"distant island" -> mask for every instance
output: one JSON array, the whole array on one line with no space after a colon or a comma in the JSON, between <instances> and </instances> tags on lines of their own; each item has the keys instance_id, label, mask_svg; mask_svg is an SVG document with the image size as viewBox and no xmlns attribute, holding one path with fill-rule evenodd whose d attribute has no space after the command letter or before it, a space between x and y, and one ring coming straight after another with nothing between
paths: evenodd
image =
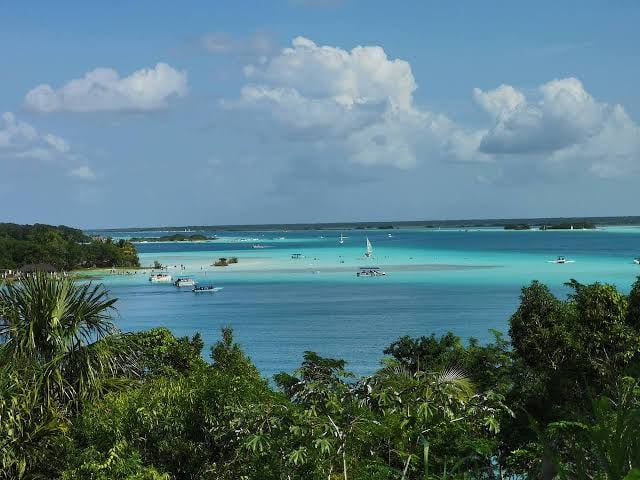
<instances>
[{"instance_id":1,"label":"distant island","mask_svg":"<svg viewBox=\"0 0 640 480\"><path fill-rule=\"evenodd\" d=\"M175 234L158 237L132 237L129 241L134 243L149 242L183 242L198 241L217 240L219 237L211 236L207 236L199 234L188 235L180 234Z\"/></svg>"},{"instance_id":2,"label":"distant island","mask_svg":"<svg viewBox=\"0 0 640 480\"><path fill-rule=\"evenodd\" d=\"M295 223L291 224L238 224L171 226L131 227L121 227L109 229L96 229L91 231L101 234L105 232L149 232L154 231L183 232L187 229L192 231L209 232L224 231L228 232L267 231L335 230L358 229L358 230L386 228L473 228L485 227L490 228L502 228L506 225L519 224L527 224L532 226L545 225L573 224L575 228L581 228L582 223L587 223L595 225L640 226L640 216L617 216L612 217L549 217L472 219L428 220L364 222Z\"/></svg>"},{"instance_id":3,"label":"distant island","mask_svg":"<svg viewBox=\"0 0 640 480\"><path fill-rule=\"evenodd\" d=\"M562 230L583 229L596 229L596 225L594 223L586 222L579 222L577 223L562 223L550 225L541 225L539 230Z\"/></svg>"},{"instance_id":4,"label":"distant island","mask_svg":"<svg viewBox=\"0 0 640 480\"><path fill-rule=\"evenodd\" d=\"M506 230L530 230L531 226L527 224L509 224L504 226L505 231Z\"/></svg>"},{"instance_id":5,"label":"distant island","mask_svg":"<svg viewBox=\"0 0 640 480\"><path fill-rule=\"evenodd\" d=\"M116 240L99 236L90 237L80 230L66 226L53 226L44 224L24 225L9 223L0 223L0 270L18 270L22 272L68 270L88 268L127 267L139 267L139 260L135 246L127 240Z\"/></svg>"}]
</instances>

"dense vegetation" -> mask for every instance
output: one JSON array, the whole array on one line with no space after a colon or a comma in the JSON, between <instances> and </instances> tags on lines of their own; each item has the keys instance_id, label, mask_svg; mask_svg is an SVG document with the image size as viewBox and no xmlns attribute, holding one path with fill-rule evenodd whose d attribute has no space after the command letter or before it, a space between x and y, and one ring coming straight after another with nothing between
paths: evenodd
<instances>
[{"instance_id":1,"label":"dense vegetation","mask_svg":"<svg viewBox=\"0 0 640 480\"><path fill-rule=\"evenodd\" d=\"M215 240L218 238L214 236L207 236L199 234L188 235L180 234L174 234L158 237L133 237L129 240L132 242L177 242L196 241Z\"/></svg>"},{"instance_id":2,"label":"dense vegetation","mask_svg":"<svg viewBox=\"0 0 640 480\"><path fill-rule=\"evenodd\" d=\"M8 223L0 223L0 269L16 269L28 264L49 264L60 270L69 270L81 268L106 267L130 267L139 265L136 249L131 243L123 240L115 241L108 239L93 239L87 236L80 230L64 226L53 226L41 224L27 225L20 225Z\"/></svg>"},{"instance_id":3,"label":"dense vegetation","mask_svg":"<svg viewBox=\"0 0 640 480\"><path fill-rule=\"evenodd\" d=\"M203 343L200 336L176 338L164 328L131 334L118 333L109 317L115 303L101 287L73 284L70 280L39 276L0 288L0 478L125 479L372 479L533 478L638 479L640 471L640 279L626 296L610 285L569 283L572 293L563 301L537 281L522 290L520 305L510 321L510 342L496 332L494 342L486 346L472 340L466 346L456 335L399 338L384 351L387 356L378 372L367 378L353 378L344 361L306 352L299 371L275 376L276 389L265 380L234 340L231 329L223 329L220 341L212 347L209 362L201 358Z\"/></svg>"},{"instance_id":4,"label":"dense vegetation","mask_svg":"<svg viewBox=\"0 0 640 480\"><path fill-rule=\"evenodd\" d=\"M528 224L508 224L504 226L505 231L506 230L530 230L531 226Z\"/></svg>"}]
</instances>

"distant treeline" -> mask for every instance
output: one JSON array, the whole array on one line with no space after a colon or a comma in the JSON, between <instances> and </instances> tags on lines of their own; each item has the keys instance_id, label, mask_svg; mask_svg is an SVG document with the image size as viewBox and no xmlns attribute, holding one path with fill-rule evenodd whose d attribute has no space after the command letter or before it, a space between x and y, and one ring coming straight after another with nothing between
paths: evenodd
<instances>
[{"instance_id":1,"label":"distant treeline","mask_svg":"<svg viewBox=\"0 0 640 480\"><path fill-rule=\"evenodd\" d=\"M218 238L214 236L209 236L198 234L189 235L179 234L175 234L173 235L169 235L158 237L133 237L129 240L132 242L173 242L194 241L217 240Z\"/></svg>"},{"instance_id":2,"label":"distant treeline","mask_svg":"<svg viewBox=\"0 0 640 480\"><path fill-rule=\"evenodd\" d=\"M58 269L67 270L82 268L105 267L130 267L139 266L139 261L136 249L131 242L122 240L114 241L109 238L90 238L80 230L65 226L54 226L42 224L26 225L21 225L9 223L0 223L0 269L16 269L29 264L48 264Z\"/></svg>"},{"instance_id":3,"label":"distant treeline","mask_svg":"<svg viewBox=\"0 0 640 480\"><path fill-rule=\"evenodd\" d=\"M174 226L126 228L96 230L96 232L123 231L136 232L159 231L172 231L181 232L187 229L197 231L254 231L315 230L328 229L332 230L345 229L409 228L453 228L502 227L515 224L544 225L573 224L575 229L582 222L597 225L640 225L640 216L633 216L617 217L554 217L550 218L470 219L440 220L428 220L381 222L344 222L322 223L277 224L232 225L186 226Z\"/></svg>"},{"instance_id":4,"label":"distant treeline","mask_svg":"<svg viewBox=\"0 0 640 480\"><path fill-rule=\"evenodd\" d=\"M527 224L513 224L511 225L505 225L504 228L506 230L530 230L531 226Z\"/></svg>"},{"instance_id":5,"label":"distant treeline","mask_svg":"<svg viewBox=\"0 0 640 480\"><path fill-rule=\"evenodd\" d=\"M566 223L550 224L548 225L544 224L539 226L539 230L560 230L583 229L595 229L596 225L592 223L588 222L578 222L576 223ZM504 230L529 230L533 228L530 224L508 224L504 226Z\"/></svg>"}]
</instances>

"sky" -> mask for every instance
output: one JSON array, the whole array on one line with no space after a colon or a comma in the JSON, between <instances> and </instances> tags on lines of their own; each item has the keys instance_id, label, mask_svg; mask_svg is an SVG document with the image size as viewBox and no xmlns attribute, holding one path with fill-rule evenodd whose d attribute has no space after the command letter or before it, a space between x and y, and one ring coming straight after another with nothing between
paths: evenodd
<instances>
[{"instance_id":1,"label":"sky","mask_svg":"<svg viewBox=\"0 0 640 480\"><path fill-rule=\"evenodd\" d=\"M54 2L33 0L0 5L0 222L65 224L85 228L141 226L580 216L639 215L640 162L640 1L439 2L328 0L218 1Z\"/></svg>"}]
</instances>

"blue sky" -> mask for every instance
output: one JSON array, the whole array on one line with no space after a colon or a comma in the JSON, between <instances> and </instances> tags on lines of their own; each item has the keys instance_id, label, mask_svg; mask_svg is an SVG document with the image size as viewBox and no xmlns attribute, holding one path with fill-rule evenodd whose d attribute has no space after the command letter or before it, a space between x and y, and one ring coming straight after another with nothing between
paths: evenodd
<instances>
[{"instance_id":1,"label":"blue sky","mask_svg":"<svg viewBox=\"0 0 640 480\"><path fill-rule=\"evenodd\" d=\"M17 2L0 6L0 217L1 221L63 223L82 227L457 218L636 214L640 166L640 32L640 5L636 2L390 2L341 0L227 1L225 2Z\"/></svg>"}]
</instances>

